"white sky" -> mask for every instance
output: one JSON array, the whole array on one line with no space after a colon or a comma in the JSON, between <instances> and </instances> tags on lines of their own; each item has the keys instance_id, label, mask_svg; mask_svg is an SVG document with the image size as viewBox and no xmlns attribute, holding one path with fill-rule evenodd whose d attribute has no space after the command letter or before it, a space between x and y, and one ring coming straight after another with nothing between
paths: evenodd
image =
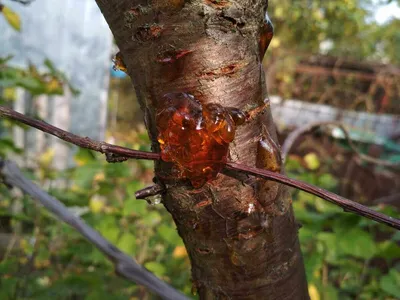
<instances>
[{"instance_id":1,"label":"white sky","mask_svg":"<svg viewBox=\"0 0 400 300\"><path fill-rule=\"evenodd\" d=\"M400 18L400 8L397 4L395 0L393 2L387 5L381 7L375 11L375 20L380 24L381 24L387 21L392 18Z\"/></svg>"}]
</instances>

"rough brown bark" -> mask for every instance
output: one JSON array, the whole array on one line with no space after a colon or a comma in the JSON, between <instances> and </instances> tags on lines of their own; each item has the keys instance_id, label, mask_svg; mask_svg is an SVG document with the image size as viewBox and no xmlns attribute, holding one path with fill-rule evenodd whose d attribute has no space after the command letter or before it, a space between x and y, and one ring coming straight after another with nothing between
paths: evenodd
<instances>
[{"instance_id":1,"label":"rough brown bark","mask_svg":"<svg viewBox=\"0 0 400 300\"><path fill-rule=\"evenodd\" d=\"M259 0L241 0L237 1L221 0L163 0L143 1L121 0L96 0L106 19L115 37L135 87L139 101L145 113L145 122L152 141L153 151L159 151L154 115L159 99L165 94L171 92L184 92L192 94L203 103L215 102L222 105L248 110L263 105L266 94L264 77L259 50L259 41L268 2ZM162 202L174 219L191 259L193 282L201 299L308 299L307 286L297 233L297 226L292 212L291 201L286 188L274 182L250 180L245 184L232 178L219 174L217 179L198 190L193 189L188 182L170 179L171 164L160 162L156 164L156 177L169 188ZM230 147L230 159L247 165L280 170L280 157L259 143L273 145L276 139L275 130L269 109L265 113L256 117L249 123L238 128L235 140Z\"/></svg>"}]
</instances>

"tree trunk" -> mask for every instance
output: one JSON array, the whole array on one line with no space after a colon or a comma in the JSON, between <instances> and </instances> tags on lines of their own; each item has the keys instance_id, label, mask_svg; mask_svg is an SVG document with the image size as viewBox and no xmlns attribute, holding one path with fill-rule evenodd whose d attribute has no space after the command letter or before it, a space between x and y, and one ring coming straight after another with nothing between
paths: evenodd
<instances>
[{"instance_id":1,"label":"tree trunk","mask_svg":"<svg viewBox=\"0 0 400 300\"><path fill-rule=\"evenodd\" d=\"M248 111L263 106L266 93L264 74L261 62L263 54L261 42L267 2L263 0L163 0L143 1L121 0L96 0L114 35L135 87L141 106L145 113L145 121L152 143L152 150L159 152L155 119L155 109L164 94L172 92L185 92L193 95L203 104L211 102ZM186 246L192 265L193 284L202 299L308 299L307 286L297 233L299 227L295 221L287 188L276 183L250 179L243 182L221 174L213 181L196 190L186 181L171 179L171 163L156 162L156 177L168 187L162 202L174 218L178 231ZM269 108L245 125L238 127L235 139L230 148L230 160L248 165L280 171L281 158L274 150L276 135Z\"/></svg>"}]
</instances>

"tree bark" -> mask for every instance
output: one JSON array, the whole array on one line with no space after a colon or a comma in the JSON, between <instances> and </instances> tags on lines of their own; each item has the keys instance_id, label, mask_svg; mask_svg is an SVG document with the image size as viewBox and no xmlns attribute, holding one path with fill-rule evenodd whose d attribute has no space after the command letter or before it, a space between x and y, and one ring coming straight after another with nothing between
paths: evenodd
<instances>
[{"instance_id":1,"label":"tree bark","mask_svg":"<svg viewBox=\"0 0 400 300\"><path fill-rule=\"evenodd\" d=\"M155 119L155 110L164 93L183 92L194 95L202 104L211 102L246 110L262 107L266 96L265 82L259 43L263 29L267 2L263 0L163 0L143 1L121 0L96 0L112 31L136 90L138 98L145 115L145 121L152 143L153 151L159 152ZM163 198L164 205L172 215L180 235L185 243L192 265L193 284L202 299L308 299L307 285L297 233L299 227L295 221L287 188L277 183L246 178L245 183L221 174L213 181L198 189L193 189L188 181L176 180L171 177L171 164L160 161L155 164L156 178L168 188ZM279 171L281 164L279 153L272 151L276 135L269 107L245 125L238 128L234 142L230 146L230 160L253 166Z\"/></svg>"}]
</instances>

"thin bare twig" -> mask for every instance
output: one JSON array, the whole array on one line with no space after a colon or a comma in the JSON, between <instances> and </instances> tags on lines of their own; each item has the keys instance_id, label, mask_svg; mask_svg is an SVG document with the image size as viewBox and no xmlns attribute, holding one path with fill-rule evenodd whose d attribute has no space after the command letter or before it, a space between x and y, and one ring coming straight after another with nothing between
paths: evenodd
<instances>
[{"instance_id":1,"label":"thin bare twig","mask_svg":"<svg viewBox=\"0 0 400 300\"><path fill-rule=\"evenodd\" d=\"M334 204L343 208L347 212L351 212L370 219L380 223L385 224L398 230L400 230L400 220L375 211L365 206L318 187L301 181L289 178L279 173L275 173L267 170L263 170L229 162L225 165L225 169L243 173L278 182L304 191L317 196Z\"/></svg>"},{"instance_id":2,"label":"thin bare twig","mask_svg":"<svg viewBox=\"0 0 400 300\"><path fill-rule=\"evenodd\" d=\"M317 196L341 207L345 210L368 218L380 223L382 223L400 230L400 220L384 215L358 203L339 196L335 194L315 186L297 180L291 179L281 174L259 169L249 167L233 163L227 163L223 172L225 175L232 176L239 173L244 173L274 181L297 188ZM112 145L102 142L95 141L88 138L83 138L60 129L42 121L38 121L16 112L8 108L0 107L0 114L14 120L20 121L26 124L56 136L64 140L85 148L104 153L112 153L124 157L156 160L160 159L159 153L153 153L134 150L127 148ZM106 145L105 149L102 145Z\"/></svg>"},{"instance_id":3,"label":"thin bare twig","mask_svg":"<svg viewBox=\"0 0 400 300\"><path fill-rule=\"evenodd\" d=\"M142 189L135 192L135 195L136 199L144 199L151 196L155 196L160 194L161 193L165 190L161 185L157 184L150 186Z\"/></svg>"},{"instance_id":4,"label":"thin bare twig","mask_svg":"<svg viewBox=\"0 0 400 300\"><path fill-rule=\"evenodd\" d=\"M35 1L36 0L11 0L11 1L19 3L24 5L28 5Z\"/></svg>"},{"instance_id":5,"label":"thin bare twig","mask_svg":"<svg viewBox=\"0 0 400 300\"><path fill-rule=\"evenodd\" d=\"M346 127L340 122L328 121L330 122L319 122L308 124L304 126L298 128L289 134L282 146L282 156L285 161L287 157L296 140L301 136L314 130L317 128L327 126L334 126L339 128L345 134L345 138L353 152L362 160L370 163L382 166L389 167L400 168L400 162L392 162L379 159L370 156L362 153L359 151L353 142Z\"/></svg>"},{"instance_id":6,"label":"thin bare twig","mask_svg":"<svg viewBox=\"0 0 400 300\"><path fill-rule=\"evenodd\" d=\"M56 127L43 121L34 119L6 107L0 106L0 115L25 124L57 137L65 141L86 149L94 150L94 151L106 154L107 158L111 158L115 159L115 156L139 159L154 160L159 160L161 156L157 153L147 152L133 150L128 148L114 145L104 142L96 141L87 137L82 137Z\"/></svg>"},{"instance_id":7,"label":"thin bare twig","mask_svg":"<svg viewBox=\"0 0 400 300\"><path fill-rule=\"evenodd\" d=\"M121 251L109 242L99 233L88 225L80 218L72 214L67 207L56 199L45 192L29 180L25 178L15 163L8 161L0 161L0 172L6 184L20 189L25 193L29 195L50 211L59 219L68 224L79 232L90 242L106 255L114 264L116 273L127 280L143 285L164 299L174 300L179 299L183 300L188 299L182 294L177 291L166 283L159 279L137 263L129 256Z\"/></svg>"}]
</instances>

